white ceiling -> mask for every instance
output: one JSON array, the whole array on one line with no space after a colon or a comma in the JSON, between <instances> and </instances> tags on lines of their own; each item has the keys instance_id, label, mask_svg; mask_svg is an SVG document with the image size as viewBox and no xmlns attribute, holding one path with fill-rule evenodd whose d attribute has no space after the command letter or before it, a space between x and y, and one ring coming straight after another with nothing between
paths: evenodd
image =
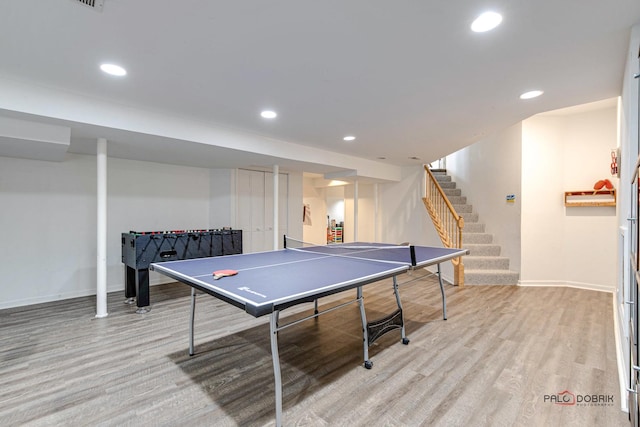
<instances>
[{"instance_id":1,"label":"white ceiling","mask_svg":"<svg viewBox=\"0 0 640 427\"><path fill-rule=\"evenodd\" d=\"M289 168L324 173L346 168L321 159L318 153L334 152L348 164L358 157L385 166L430 162L540 112L611 98L620 95L631 26L640 22L640 0L459 0L453 1L431 0L239 0L105 0L102 13L72 0L3 0L0 4L0 87L31 88L50 94L36 109L32 94L20 89L0 97L0 115L71 127L70 152L95 152L95 138L108 137L111 155L135 159L212 166L214 158L230 167L279 163ZM246 145L238 147L190 138L187 131L171 133L122 124L75 111L82 102L56 105L56 98L76 97L89 105L121 106L124 110L151 113L177 128L191 122L217 129L233 130L281 144L272 156ZM489 9L503 13L503 24L490 33L471 33L469 25L479 13ZM97 67L103 62L117 62L129 71L125 78L104 76ZM545 90L542 97L524 102L518 95L532 89ZM286 159L287 147L310 147L315 150ZM278 118L268 122L258 115L265 107L278 111ZM350 143L341 139L350 133L358 138Z\"/></svg>"}]
</instances>

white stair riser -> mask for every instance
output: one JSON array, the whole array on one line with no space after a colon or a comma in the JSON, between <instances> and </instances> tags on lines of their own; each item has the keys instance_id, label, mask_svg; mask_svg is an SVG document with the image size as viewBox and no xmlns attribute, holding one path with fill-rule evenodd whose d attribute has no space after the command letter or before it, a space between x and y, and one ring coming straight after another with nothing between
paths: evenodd
<instances>
[{"instance_id":1,"label":"white stair riser","mask_svg":"<svg viewBox=\"0 0 640 427\"><path fill-rule=\"evenodd\" d=\"M444 193L449 197L452 196L461 196L461 189L454 188L450 188L446 189L443 188Z\"/></svg>"},{"instance_id":2,"label":"white stair riser","mask_svg":"<svg viewBox=\"0 0 640 427\"><path fill-rule=\"evenodd\" d=\"M474 256L499 256L501 253L501 248L499 245L485 244L467 244L466 242L462 245L469 250L469 255Z\"/></svg>"},{"instance_id":3,"label":"white stair riser","mask_svg":"<svg viewBox=\"0 0 640 427\"><path fill-rule=\"evenodd\" d=\"M485 229L485 225L481 223L475 222L467 222L465 217L465 225L463 231L463 236L465 236L469 233L484 233Z\"/></svg>"},{"instance_id":4,"label":"white stair riser","mask_svg":"<svg viewBox=\"0 0 640 427\"><path fill-rule=\"evenodd\" d=\"M476 213L470 212L472 213L466 213L459 215L462 216L465 222L465 224L470 223L477 223L479 220L479 215Z\"/></svg>"},{"instance_id":5,"label":"white stair riser","mask_svg":"<svg viewBox=\"0 0 640 427\"><path fill-rule=\"evenodd\" d=\"M446 196L448 197L450 202L454 205L465 205L467 202L466 197L462 196L458 196L448 195Z\"/></svg>"},{"instance_id":6,"label":"white stair riser","mask_svg":"<svg viewBox=\"0 0 640 427\"><path fill-rule=\"evenodd\" d=\"M515 272L507 271L502 271L488 270L486 271L470 270L465 269L465 285L517 285L519 275Z\"/></svg>"},{"instance_id":7,"label":"white stair riser","mask_svg":"<svg viewBox=\"0 0 640 427\"><path fill-rule=\"evenodd\" d=\"M463 262L465 269L474 270L509 270L510 261L507 257L487 256L476 256L478 257L470 256L466 256L463 258Z\"/></svg>"},{"instance_id":8,"label":"white stair riser","mask_svg":"<svg viewBox=\"0 0 640 427\"><path fill-rule=\"evenodd\" d=\"M460 205L456 204L452 204L457 213L461 215L465 213L470 213L474 210L473 209L472 205L466 204L462 204Z\"/></svg>"},{"instance_id":9,"label":"white stair riser","mask_svg":"<svg viewBox=\"0 0 640 427\"><path fill-rule=\"evenodd\" d=\"M440 182L438 183L443 190L450 189L455 189L456 187L456 183L454 182Z\"/></svg>"},{"instance_id":10,"label":"white stair riser","mask_svg":"<svg viewBox=\"0 0 640 427\"><path fill-rule=\"evenodd\" d=\"M470 233L468 232L463 234L463 240L465 244L489 244L493 242L493 235L486 233Z\"/></svg>"}]
</instances>

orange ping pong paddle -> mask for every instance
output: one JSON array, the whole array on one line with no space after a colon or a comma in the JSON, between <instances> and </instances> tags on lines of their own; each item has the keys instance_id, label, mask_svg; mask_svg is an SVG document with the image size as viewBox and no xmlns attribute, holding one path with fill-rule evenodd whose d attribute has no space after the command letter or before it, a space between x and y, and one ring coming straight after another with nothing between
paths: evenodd
<instances>
[{"instance_id":1,"label":"orange ping pong paddle","mask_svg":"<svg viewBox=\"0 0 640 427\"><path fill-rule=\"evenodd\" d=\"M231 276L236 275L239 271L226 269L227 270L218 270L213 272L213 276L214 280L217 280L223 277Z\"/></svg>"}]
</instances>

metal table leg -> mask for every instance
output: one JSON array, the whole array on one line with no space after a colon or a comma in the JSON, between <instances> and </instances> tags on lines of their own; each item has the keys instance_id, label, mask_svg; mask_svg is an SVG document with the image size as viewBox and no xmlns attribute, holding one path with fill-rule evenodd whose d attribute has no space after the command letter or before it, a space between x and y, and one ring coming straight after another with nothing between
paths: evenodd
<instances>
[{"instance_id":1,"label":"metal table leg","mask_svg":"<svg viewBox=\"0 0 640 427\"><path fill-rule=\"evenodd\" d=\"M399 291L399 287L397 281L397 276L393 276L393 286L397 304L399 311L400 309L401 323L401 333L402 343L406 345L411 341L407 338L406 333L404 320L403 309L400 297Z\"/></svg>"},{"instance_id":2,"label":"metal table leg","mask_svg":"<svg viewBox=\"0 0 640 427\"><path fill-rule=\"evenodd\" d=\"M278 347L278 326L279 310L274 310L271 315L270 322L271 348L273 364L275 384L275 395L276 417L276 427L282 427L282 386Z\"/></svg>"},{"instance_id":3,"label":"metal table leg","mask_svg":"<svg viewBox=\"0 0 640 427\"><path fill-rule=\"evenodd\" d=\"M190 318L189 341L189 355L192 356L194 355L194 330L195 312L196 296L196 292L195 288L191 287L191 307Z\"/></svg>"},{"instance_id":4,"label":"metal table leg","mask_svg":"<svg viewBox=\"0 0 640 427\"><path fill-rule=\"evenodd\" d=\"M362 324L363 336L364 358L364 364L365 368L370 369L372 368L373 364L369 359L368 349L369 347L368 326L366 318L366 314L364 306L364 302L362 290L362 287L357 287L357 299L360 310Z\"/></svg>"},{"instance_id":5,"label":"metal table leg","mask_svg":"<svg viewBox=\"0 0 640 427\"><path fill-rule=\"evenodd\" d=\"M439 282L439 284L442 296L443 312L443 319L447 321L446 300L446 295L445 295L443 283L442 279L440 263L438 263L437 266L437 271Z\"/></svg>"}]
</instances>

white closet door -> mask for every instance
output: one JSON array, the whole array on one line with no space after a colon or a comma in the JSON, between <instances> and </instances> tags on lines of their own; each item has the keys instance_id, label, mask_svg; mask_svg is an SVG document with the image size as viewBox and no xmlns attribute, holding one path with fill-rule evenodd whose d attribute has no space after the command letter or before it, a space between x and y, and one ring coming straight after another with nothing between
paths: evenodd
<instances>
[{"instance_id":1,"label":"white closet door","mask_svg":"<svg viewBox=\"0 0 640 427\"><path fill-rule=\"evenodd\" d=\"M237 192L238 196L237 222L239 227L243 232L243 253L263 251L265 238L265 213L264 172L243 170L238 170Z\"/></svg>"},{"instance_id":2,"label":"white closet door","mask_svg":"<svg viewBox=\"0 0 640 427\"><path fill-rule=\"evenodd\" d=\"M273 250L274 231L273 222L273 173L269 172L242 170L238 172L237 188L238 204L237 209L238 227L243 230L243 251L246 253ZM279 228L278 232L279 236L286 234L288 218L288 174L279 174ZM278 247L283 247L281 242Z\"/></svg>"},{"instance_id":3,"label":"white closet door","mask_svg":"<svg viewBox=\"0 0 640 427\"><path fill-rule=\"evenodd\" d=\"M252 252L258 252L266 250L265 245L266 238L265 233L266 232L265 203L266 196L265 191L265 176L264 172L256 171L251 171L251 177L250 181L251 189L251 222L252 226L251 230L252 234Z\"/></svg>"},{"instance_id":4,"label":"white closet door","mask_svg":"<svg viewBox=\"0 0 640 427\"><path fill-rule=\"evenodd\" d=\"M265 172L265 220L265 250L273 250L273 236L274 230L273 223L273 208L274 194L273 177L273 173L269 172Z\"/></svg>"}]
</instances>

